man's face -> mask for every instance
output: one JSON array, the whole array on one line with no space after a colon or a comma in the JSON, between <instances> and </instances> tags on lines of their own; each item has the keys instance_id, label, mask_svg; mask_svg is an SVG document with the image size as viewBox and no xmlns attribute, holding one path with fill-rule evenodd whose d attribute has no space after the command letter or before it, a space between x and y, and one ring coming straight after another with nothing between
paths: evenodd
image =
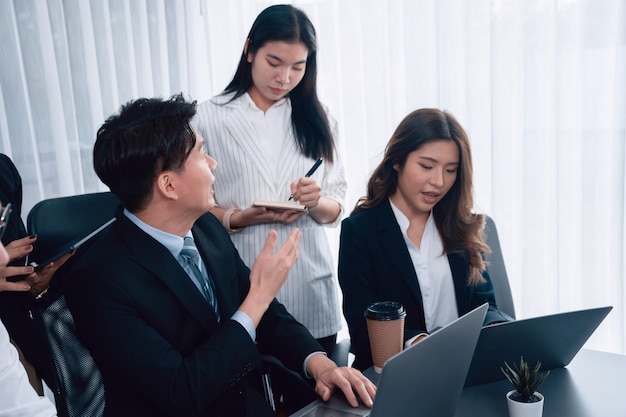
<instances>
[{"instance_id":1,"label":"man's face","mask_svg":"<svg viewBox=\"0 0 626 417\"><path fill-rule=\"evenodd\" d=\"M180 203L188 210L201 215L212 209L215 205L213 185L215 178L213 172L216 168L217 162L204 152L204 141L196 132L196 144L187 159L181 171L175 174L179 178L176 184Z\"/></svg>"}]
</instances>

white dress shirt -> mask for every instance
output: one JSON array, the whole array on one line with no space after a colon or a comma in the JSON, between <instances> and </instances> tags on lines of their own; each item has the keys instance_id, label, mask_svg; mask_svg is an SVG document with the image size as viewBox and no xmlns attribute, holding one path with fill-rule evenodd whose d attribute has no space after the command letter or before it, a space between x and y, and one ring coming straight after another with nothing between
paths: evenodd
<instances>
[{"instance_id":1,"label":"white dress shirt","mask_svg":"<svg viewBox=\"0 0 626 417\"><path fill-rule=\"evenodd\" d=\"M44 417L57 416L56 407L45 397L40 397L33 388L28 379L27 373L19 359L18 352L10 342L9 336L6 329L0 320L0 416L5 417Z\"/></svg>"},{"instance_id":2,"label":"white dress shirt","mask_svg":"<svg viewBox=\"0 0 626 417\"><path fill-rule=\"evenodd\" d=\"M208 154L218 162L214 187L216 202L220 207L246 209L256 199L287 202L291 194L290 183L303 176L316 161L302 155L298 147L290 124L291 104L289 99L280 100L265 113L266 120L259 120L262 115L246 94L228 103L229 96L218 96L199 105L197 114L192 123L205 142ZM337 333L341 327L341 312L338 300L333 258L324 228L308 214L291 224L269 223L250 226L230 236L245 263L251 267L262 247L270 229L275 229L278 234L278 246L282 245L295 226L301 230L299 258L277 296L291 314L311 332L316 339ZM338 201L342 211L334 223L325 226L336 227L341 221L345 194L347 187L342 163L339 154L335 153L335 163L324 162L312 176L321 187L322 196ZM336 142L338 130L336 120L327 112L332 134Z\"/></svg>"},{"instance_id":3,"label":"white dress shirt","mask_svg":"<svg viewBox=\"0 0 626 417\"><path fill-rule=\"evenodd\" d=\"M271 172L275 188L279 187L278 181L282 167L280 150L284 149L288 136L285 132L288 132L291 128L291 107L288 101L284 98L278 101L265 112L259 109L248 94L244 94L244 97L248 103L247 108L247 112L253 125L255 131L264 157L269 166L273 168Z\"/></svg>"},{"instance_id":4,"label":"white dress shirt","mask_svg":"<svg viewBox=\"0 0 626 417\"><path fill-rule=\"evenodd\" d=\"M416 272L421 293L426 327L429 332L433 330L446 325L458 318L458 312L452 274L447 256L443 251L443 245L431 212L425 226L419 248L409 239L407 231L410 224L408 218L389 200L393 211L401 230Z\"/></svg>"}]
</instances>

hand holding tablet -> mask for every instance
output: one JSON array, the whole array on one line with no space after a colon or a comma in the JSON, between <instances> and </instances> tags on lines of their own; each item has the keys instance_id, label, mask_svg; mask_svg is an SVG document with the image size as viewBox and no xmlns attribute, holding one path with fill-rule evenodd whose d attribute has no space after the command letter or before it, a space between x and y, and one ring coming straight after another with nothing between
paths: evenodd
<instances>
[{"instance_id":1,"label":"hand holding tablet","mask_svg":"<svg viewBox=\"0 0 626 417\"><path fill-rule=\"evenodd\" d=\"M42 261L41 262L31 259L31 255L29 253L27 264L24 266L30 266L34 268L34 272L38 272L40 271L51 263L57 261L66 255L72 253L89 240L116 220L113 218L108 221L87 235L62 246L51 255ZM14 275L16 276L7 277L7 281L16 282L24 279L29 275Z\"/></svg>"}]
</instances>

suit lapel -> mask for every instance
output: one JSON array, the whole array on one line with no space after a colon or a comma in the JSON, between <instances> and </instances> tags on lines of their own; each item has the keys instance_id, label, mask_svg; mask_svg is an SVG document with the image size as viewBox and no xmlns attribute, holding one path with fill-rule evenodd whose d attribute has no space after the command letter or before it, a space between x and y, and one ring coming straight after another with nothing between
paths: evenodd
<instances>
[{"instance_id":1,"label":"suit lapel","mask_svg":"<svg viewBox=\"0 0 626 417\"><path fill-rule=\"evenodd\" d=\"M237 143L243 151L250 162L256 169L267 185L275 194L276 192L269 166L259 145L256 132L246 113L246 103L245 98L241 97L225 105L230 111L224 112L224 125L229 134L229 138L225 140L231 140Z\"/></svg>"},{"instance_id":2,"label":"suit lapel","mask_svg":"<svg viewBox=\"0 0 626 417\"><path fill-rule=\"evenodd\" d=\"M167 286L172 293L196 320L202 324L209 332L214 332L218 324L214 311L199 292L194 284L179 263L165 247L141 230L124 215L120 213L117 220L112 226L118 230L119 237L126 242L131 252L130 259L150 272Z\"/></svg>"},{"instance_id":3,"label":"suit lapel","mask_svg":"<svg viewBox=\"0 0 626 417\"><path fill-rule=\"evenodd\" d=\"M386 252L390 263L397 265L401 272L402 278L409 287L416 298L419 305L423 307L421 292L419 288L417 277L414 266L411 260L407 247L388 200L373 208L376 212L376 218L380 238L382 245L382 250ZM449 253L447 255L451 270L459 315L466 311L473 291L467 291L467 261L466 256L462 251Z\"/></svg>"},{"instance_id":4,"label":"suit lapel","mask_svg":"<svg viewBox=\"0 0 626 417\"><path fill-rule=\"evenodd\" d=\"M389 265L396 265L401 273L402 278L410 289L412 293L416 298L419 305L422 305L422 298L418 283L416 272L401 231L396 220L388 200L378 205L374 208L375 212L382 249L386 254L389 259Z\"/></svg>"},{"instance_id":5,"label":"suit lapel","mask_svg":"<svg viewBox=\"0 0 626 417\"><path fill-rule=\"evenodd\" d=\"M289 184L305 174L313 164L315 161L303 156L298 148L296 141L290 137L285 143L281 153L280 161L283 166L279 172L280 177L278 183L279 184ZM311 166L303 166L307 161ZM300 174L294 176L293 172L300 172ZM322 173L323 166L318 170ZM299 168L298 165L302 165Z\"/></svg>"}]
</instances>

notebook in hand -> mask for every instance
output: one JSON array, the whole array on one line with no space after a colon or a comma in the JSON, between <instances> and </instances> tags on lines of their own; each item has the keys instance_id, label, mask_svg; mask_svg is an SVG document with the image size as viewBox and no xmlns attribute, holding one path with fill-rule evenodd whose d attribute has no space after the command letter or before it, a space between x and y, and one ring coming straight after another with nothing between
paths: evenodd
<instances>
[{"instance_id":1,"label":"notebook in hand","mask_svg":"<svg viewBox=\"0 0 626 417\"><path fill-rule=\"evenodd\" d=\"M467 376L465 386L487 383L505 378L500 368L506 360L510 364L519 362L521 355L530 366L534 366L536 362L540 360L542 371L567 366L573 358L611 310L612 306L604 307L561 313L497 324L483 328L481 332Z\"/></svg>"},{"instance_id":2,"label":"notebook in hand","mask_svg":"<svg viewBox=\"0 0 626 417\"><path fill-rule=\"evenodd\" d=\"M358 408L352 408L347 402L341 392L336 392L327 403L319 400L312 403L295 413L290 417L354 417L358 416L381 417L403 417L407 416L422 417L453 417L462 391L465 378L488 306L484 304L440 329L426 338L389 359L384 365L380 376L370 368L363 373L378 386L373 406L370 410L362 405Z\"/></svg>"},{"instance_id":3,"label":"notebook in hand","mask_svg":"<svg viewBox=\"0 0 626 417\"><path fill-rule=\"evenodd\" d=\"M256 207L265 207L272 210L281 211L288 210L303 211L307 211L307 207L301 204L293 202L282 202L265 200L259 199L255 199L252 205Z\"/></svg>"}]
</instances>

